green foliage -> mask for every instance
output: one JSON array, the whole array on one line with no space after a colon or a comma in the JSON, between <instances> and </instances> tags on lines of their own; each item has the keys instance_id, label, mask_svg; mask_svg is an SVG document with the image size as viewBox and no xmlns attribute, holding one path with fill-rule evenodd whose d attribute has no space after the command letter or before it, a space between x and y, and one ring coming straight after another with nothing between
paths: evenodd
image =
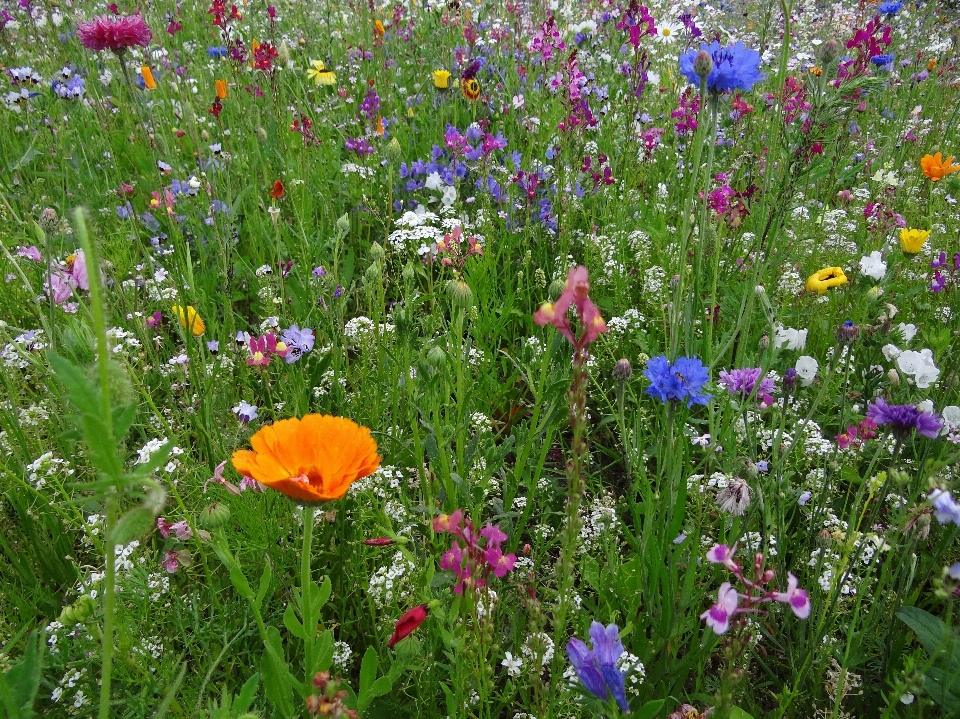
<instances>
[{"instance_id":1,"label":"green foliage","mask_svg":"<svg viewBox=\"0 0 960 719\"><path fill-rule=\"evenodd\" d=\"M44 652L45 647L42 633L34 630L27 638L24 651L20 660L0 674L0 706L6 719L29 719L35 715L34 707L42 676Z\"/></svg>"}]
</instances>

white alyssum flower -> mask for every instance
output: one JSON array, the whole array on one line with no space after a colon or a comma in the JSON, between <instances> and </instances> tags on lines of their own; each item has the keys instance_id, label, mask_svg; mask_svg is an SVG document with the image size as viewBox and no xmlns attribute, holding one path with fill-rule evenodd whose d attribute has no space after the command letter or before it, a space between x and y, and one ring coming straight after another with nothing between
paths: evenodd
<instances>
[{"instance_id":1,"label":"white alyssum flower","mask_svg":"<svg viewBox=\"0 0 960 719\"><path fill-rule=\"evenodd\" d=\"M802 386L806 387L812 384L819 368L819 364L815 358L805 355L798 358L795 367L797 374L800 379Z\"/></svg>"},{"instance_id":2,"label":"white alyssum flower","mask_svg":"<svg viewBox=\"0 0 960 719\"><path fill-rule=\"evenodd\" d=\"M501 664L506 670L508 675L512 677L518 677L521 675L522 665L522 659L519 657L514 657L510 651L505 652L505 657L501 663Z\"/></svg>"}]
</instances>

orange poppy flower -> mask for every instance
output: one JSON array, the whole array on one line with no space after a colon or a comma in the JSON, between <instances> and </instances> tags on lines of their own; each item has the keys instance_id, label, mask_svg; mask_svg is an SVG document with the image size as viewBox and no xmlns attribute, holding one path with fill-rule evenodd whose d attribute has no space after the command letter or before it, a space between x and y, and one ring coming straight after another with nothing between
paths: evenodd
<instances>
[{"instance_id":1,"label":"orange poppy flower","mask_svg":"<svg viewBox=\"0 0 960 719\"><path fill-rule=\"evenodd\" d=\"M151 69L149 66L141 66L141 73L144 83L145 90L153 90L157 88L157 85Z\"/></svg>"},{"instance_id":2,"label":"orange poppy flower","mask_svg":"<svg viewBox=\"0 0 960 719\"><path fill-rule=\"evenodd\" d=\"M308 414L301 419L294 418L282 420L263 428L251 437L252 450L239 450L232 455L233 466L240 473L301 502L324 502L341 498L354 481L372 474L380 466L381 458L377 453L377 446L368 429L345 418L327 415Z\"/></svg>"},{"instance_id":3,"label":"orange poppy flower","mask_svg":"<svg viewBox=\"0 0 960 719\"><path fill-rule=\"evenodd\" d=\"M940 180L947 175L960 170L960 165L952 164L953 156L948 156L945 161L942 158L942 153L939 152L934 155L927 154L921 158L920 163L922 171L926 177L935 182Z\"/></svg>"},{"instance_id":4,"label":"orange poppy flower","mask_svg":"<svg viewBox=\"0 0 960 719\"><path fill-rule=\"evenodd\" d=\"M385 29L383 24L381 20L377 19L374 23L374 34L379 37L383 37L385 34Z\"/></svg>"},{"instance_id":5,"label":"orange poppy flower","mask_svg":"<svg viewBox=\"0 0 960 719\"><path fill-rule=\"evenodd\" d=\"M270 192L270 196L274 199L280 199L284 196L285 190L284 185L281 180L276 180Z\"/></svg>"},{"instance_id":6,"label":"orange poppy flower","mask_svg":"<svg viewBox=\"0 0 960 719\"><path fill-rule=\"evenodd\" d=\"M215 81L215 92L217 97L222 100L227 98L227 84L226 80L220 79Z\"/></svg>"}]
</instances>

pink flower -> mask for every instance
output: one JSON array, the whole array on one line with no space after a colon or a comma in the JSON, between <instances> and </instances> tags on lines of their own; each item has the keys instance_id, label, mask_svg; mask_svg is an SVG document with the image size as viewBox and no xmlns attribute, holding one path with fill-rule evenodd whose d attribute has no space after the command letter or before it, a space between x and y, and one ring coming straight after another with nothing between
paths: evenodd
<instances>
[{"instance_id":1,"label":"pink flower","mask_svg":"<svg viewBox=\"0 0 960 719\"><path fill-rule=\"evenodd\" d=\"M56 268L51 272L48 282L45 287L48 294L51 295L55 304L59 305L67 301L72 296L76 283L72 275L63 272L63 270Z\"/></svg>"},{"instance_id":2,"label":"pink flower","mask_svg":"<svg viewBox=\"0 0 960 719\"><path fill-rule=\"evenodd\" d=\"M206 480L203 488L203 492L206 492L208 485L213 482L223 487L230 493L236 496L240 494L242 490L225 479L223 475L223 471L226 465L227 461L225 460L216 466L214 473L214 476Z\"/></svg>"},{"instance_id":3,"label":"pink flower","mask_svg":"<svg viewBox=\"0 0 960 719\"><path fill-rule=\"evenodd\" d=\"M731 548L725 545L716 545L707 552L706 558L709 562L723 564L729 570L735 573L739 572L739 567L732 558L735 552L735 547Z\"/></svg>"},{"instance_id":4,"label":"pink flower","mask_svg":"<svg viewBox=\"0 0 960 719\"><path fill-rule=\"evenodd\" d=\"M534 314L534 323L541 325L552 324L572 343L579 349L583 349L608 329L599 311L589 298L588 293L590 288L587 269L583 266L578 266L569 271L564 289L555 303L544 303ZM575 338L571 330L567 313L571 304L575 307L579 318L585 329L579 341Z\"/></svg>"},{"instance_id":5,"label":"pink flower","mask_svg":"<svg viewBox=\"0 0 960 719\"><path fill-rule=\"evenodd\" d=\"M718 635L725 633L729 628L730 619L736 613L739 599L738 593L734 590L729 582L724 582L720 587L718 593L718 603L699 616Z\"/></svg>"},{"instance_id":6,"label":"pink flower","mask_svg":"<svg viewBox=\"0 0 960 719\"><path fill-rule=\"evenodd\" d=\"M240 482L239 487L241 492L249 490L258 493L264 493L264 486L252 478L245 476L243 476Z\"/></svg>"},{"instance_id":7,"label":"pink flower","mask_svg":"<svg viewBox=\"0 0 960 719\"><path fill-rule=\"evenodd\" d=\"M78 287L81 289L89 291L89 282L88 271L83 250L79 250L76 254L70 271Z\"/></svg>"},{"instance_id":8,"label":"pink flower","mask_svg":"<svg viewBox=\"0 0 960 719\"><path fill-rule=\"evenodd\" d=\"M152 39L152 33L142 16L138 15L124 17L113 17L105 16L95 17L93 21L78 25L77 34L81 43L85 48L98 52L108 49L119 55L131 47L136 46L146 47Z\"/></svg>"},{"instance_id":9,"label":"pink flower","mask_svg":"<svg viewBox=\"0 0 960 719\"><path fill-rule=\"evenodd\" d=\"M162 517L157 518L157 527L163 537L168 538L172 535L179 540L189 540L193 535L185 519L175 523L170 523Z\"/></svg>"},{"instance_id":10,"label":"pink flower","mask_svg":"<svg viewBox=\"0 0 960 719\"><path fill-rule=\"evenodd\" d=\"M38 248L34 246L26 247L20 245L17 249L17 256L32 260L38 262L42 261L42 257Z\"/></svg>"},{"instance_id":11,"label":"pink flower","mask_svg":"<svg viewBox=\"0 0 960 719\"><path fill-rule=\"evenodd\" d=\"M436 533L442 533L446 532L458 537L462 533L461 524L463 517L463 513L462 509L458 509L450 514L443 514L439 515L433 519L433 528Z\"/></svg>"},{"instance_id":12,"label":"pink flower","mask_svg":"<svg viewBox=\"0 0 960 719\"><path fill-rule=\"evenodd\" d=\"M180 566L178 552L173 550L167 550L162 561L162 565L167 572L171 574L176 573Z\"/></svg>"},{"instance_id":13,"label":"pink flower","mask_svg":"<svg viewBox=\"0 0 960 719\"><path fill-rule=\"evenodd\" d=\"M789 604L795 615L801 619L805 619L809 617L811 609L811 605L806 590L798 588L798 580L792 573L788 573L788 587L787 592L773 592L773 599L776 601Z\"/></svg>"}]
</instances>

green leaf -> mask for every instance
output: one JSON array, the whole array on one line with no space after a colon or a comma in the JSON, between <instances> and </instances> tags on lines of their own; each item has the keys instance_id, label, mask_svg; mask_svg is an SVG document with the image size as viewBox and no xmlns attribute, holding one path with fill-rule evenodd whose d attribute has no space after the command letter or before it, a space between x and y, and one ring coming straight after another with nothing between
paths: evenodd
<instances>
[{"instance_id":1,"label":"green leaf","mask_svg":"<svg viewBox=\"0 0 960 719\"><path fill-rule=\"evenodd\" d=\"M179 687L184 678L188 664L184 660L176 678L172 684L168 687L164 698L158 707L154 715L154 719L163 719L176 696Z\"/></svg>"},{"instance_id":2,"label":"green leaf","mask_svg":"<svg viewBox=\"0 0 960 719\"><path fill-rule=\"evenodd\" d=\"M233 706L236 713L241 714L248 711L254 700L259 683L260 674L255 673L245 682Z\"/></svg>"},{"instance_id":3,"label":"green leaf","mask_svg":"<svg viewBox=\"0 0 960 719\"><path fill-rule=\"evenodd\" d=\"M295 682L283 657L281 636L277 627L269 626L266 630L267 651L263 655L260 668L264 678L265 693L268 699L282 717L292 717L295 712L291 688Z\"/></svg>"},{"instance_id":4,"label":"green leaf","mask_svg":"<svg viewBox=\"0 0 960 719\"><path fill-rule=\"evenodd\" d=\"M651 719L657 715L665 703L665 698L648 702L636 712L634 714L634 719Z\"/></svg>"},{"instance_id":5,"label":"green leaf","mask_svg":"<svg viewBox=\"0 0 960 719\"><path fill-rule=\"evenodd\" d=\"M20 660L0 676L0 702L4 715L10 719L28 719L34 715L33 706L39 687L43 665L44 641L39 632L35 631L28 636L23 656Z\"/></svg>"},{"instance_id":6,"label":"green leaf","mask_svg":"<svg viewBox=\"0 0 960 719\"><path fill-rule=\"evenodd\" d=\"M318 586L315 582L310 595L312 607L312 616L316 617L320 617L320 612L329 599L332 590L332 586L329 577L325 577L323 583Z\"/></svg>"},{"instance_id":7,"label":"green leaf","mask_svg":"<svg viewBox=\"0 0 960 719\"><path fill-rule=\"evenodd\" d=\"M283 614L283 623L287 630L294 636L301 640L305 640L306 636L303 625L296 617L292 604L288 603Z\"/></svg>"},{"instance_id":8,"label":"green leaf","mask_svg":"<svg viewBox=\"0 0 960 719\"><path fill-rule=\"evenodd\" d=\"M942 621L925 611L917 607L903 607L896 615L915 632L924 648L931 657L935 657L939 653L946 653L947 660L952 665L957 665L960 670L960 644L950 633L948 628Z\"/></svg>"},{"instance_id":9,"label":"green leaf","mask_svg":"<svg viewBox=\"0 0 960 719\"><path fill-rule=\"evenodd\" d=\"M331 630L326 630L319 635L315 645L315 666L311 673L329 670L333 662L334 646L334 636Z\"/></svg>"},{"instance_id":10,"label":"green leaf","mask_svg":"<svg viewBox=\"0 0 960 719\"><path fill-rule=\"evenodd\" d=\"M143 506L133 508L122 515L117 524L113 529L110 535L110 541L116 544L124 545L148 532L153 527L156 516L153 511Z\"/></svg>"},{"instance_id":11,"label":"green leaf","mask_svg":"<svg viewBox=\"0 0 960 719\"><path fill-rule=\"evenodd\" d=\"M273 574L269 558L264 567L259 584L257 595L255 601L255 607L258 612L261 610L263 601L268 591Z\"/></svg>"},{"instance_id":12,"label":"green leaf","mask_svg":"<svg viewBox=\"0 0 960 719\"><path fill-rule=\"evenodd\" d=\"M738 707L734 706L731 710L730 719L753 719L752 715L743 710Z\"/></svg>"},{"instance_id":13,"label":"green leaf","mask_svg":"<svg viewBox=\"0 0 960 719\"><path fill-rule=\"evenodd\" d=\"M359 695L361 700L371 688L375 680L377 672L379 660L376 650L372 646L367 648L362 659L359 680Z\"/></svg>"}]
</instances>

